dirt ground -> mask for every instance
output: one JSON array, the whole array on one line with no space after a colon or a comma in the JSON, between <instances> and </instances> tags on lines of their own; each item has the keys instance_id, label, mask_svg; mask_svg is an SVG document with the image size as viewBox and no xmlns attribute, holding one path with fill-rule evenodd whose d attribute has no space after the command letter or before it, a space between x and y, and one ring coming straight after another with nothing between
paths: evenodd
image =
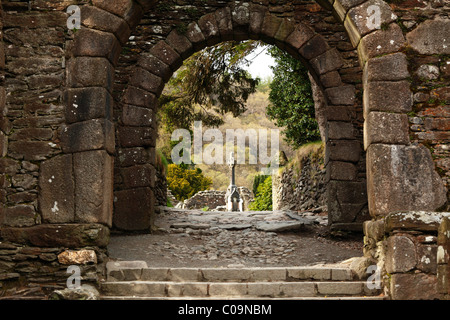
<instances>
[{"instance_id":1,"label":"dirt ground","mask_svg":"<svg viewBox=\"0 0 450 320\"><path fill-rule=\"evenodd\" d=\"M255 267L300 266L337 263L353 257L363 256L363 234L342 234L338 236L329 232L328 227L318 223L306 224L297 230L281 232L270 232L258 230L254 225L249 226L252 222L281 220L286 221L293 220L286 217L283 213L254 215L251 219L245 214L231 218L227 213L213 214L207 212L191 211L185 211L181 212L171 211L159 214L155 224L160 228L152 234L145 234L123 235L119 233L113 233L108 248L110 258L120 260L139 260L146 261L149 267L215 267L238 266ZM230 226L231 221L237 228L225 228L225 225Z\"/></svg>"}]
</instances>

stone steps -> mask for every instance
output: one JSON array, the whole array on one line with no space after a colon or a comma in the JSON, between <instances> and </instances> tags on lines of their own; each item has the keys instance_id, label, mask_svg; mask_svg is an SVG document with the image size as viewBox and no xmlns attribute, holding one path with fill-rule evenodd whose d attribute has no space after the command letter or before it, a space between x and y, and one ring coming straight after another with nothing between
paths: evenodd
<instances>
[{"instance_id":1,"label":"stone steps","mask_svg":"<svg viewBox=\"0 0 450 320\"><path fill-rule=\"evenodd\" d=\"M268 300L268 297L150 297L128 296L102 296L102 300L189 300L194 300L192 301L202 300L211 301L218 300L222 301L223 300L231 301L236 300ZM333 297L327 296L322 296L320 297L292 297L274 298L270 298L270 300L385 300L385 297L381 296L337 296Z\"/></svg>"},{"instance_id":2,"label":"stone steps","mask_svg":"<svg viewBox=\"0 0 450 320\"><path fill-rule=\"evenodd\" d=\"M332 266L314 267L243 268L148 268L144 262L108 262L107 267L107 280L101 284L102 299L109 299L196 299L256 299L260 298L281 299L307 299L312 298L355 299L366 299L373 298L378 299L379 290L371 290L367 288L365 281L356 280L350 268Z\"/></svg>"}]
</instances>

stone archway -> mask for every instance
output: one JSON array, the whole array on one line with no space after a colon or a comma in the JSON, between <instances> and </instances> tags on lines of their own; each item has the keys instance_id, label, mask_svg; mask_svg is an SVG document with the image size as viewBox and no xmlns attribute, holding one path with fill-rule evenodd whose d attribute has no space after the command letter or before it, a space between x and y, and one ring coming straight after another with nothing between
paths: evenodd
<instances>
[{"instance_id":1,"label":"stone archway","mask_svg":"<svg viewBox=\"0 0 450 320\"><path fill-rule=\"evenodd\" d=\"M243 6L232 9L227 7L202 16L199 20L188 25L186 32L181 33L175 29L170 32L165 40L161 40L152 47L149 52L141 55L123 96L117 129L117 143L119 158L116 163L122 179L115 186L115 226L127 230L137 230L150 227L149 211L153 211L153 199L145 194L151 194L150 188L154 187L154 170L151 162L146 164L140 159L134 165L127 155L145 152L143 148L153 148L155 143L153 138L155 125L150 121L157 109L157 98L163 89L164 84L181 65L183 60L206 46L233 39L260 39L270 44L274 44L306 63L314 79L320 83L320 88L325 88L323 95L327 98L327 105L321 114L326 114L328 108L332 111L324 121L327 128L325 134L328 145L327 164L329 175L331 219L333 223L350 228L354 222L361 224L366 217L356 217L364 214L366 203L365 181L358 180L356 164L360 159L362 141L358 141L354 133L357 129L351 122L350 110L356 102L354 86L344 83L336 71L343 65L343 60L337 50L329 46L323 38L305 25L288 18L280 18L268 12L261 6ZM334 76L334 83L322 85L320 78ZM140 203L140 208L129 205L133 203ZM352 193L351 197L337 189ZM343 148L347 151L338 153Z\"/></svg>"},{"instance_id":2,"label":"stone archway","mask_svg":"<svg viewBox=\"0 0 450 320\"><path fill-rule=\"evenodd\" d=\"M159 2L152 0L93 0L91 5L81 6L83 28L65 41L58 33L68 18L61 3L45 2L48 12L31 12L37 19L20 19L9 13L4 20L9 41L27 42L33 28L53 28L45 45L57 43L60 50L50 51L57 63L48 65L48 70L58 70L58 74L26 78L27 89L33 93L56 87L55 91L44 92L43 98L56 101L57 90L65 90L63 116L50 114L53 110L42 101L34 101L25 108L21 100L10 93L25 82L5 82L5 99L0 99L2 110L1 134L2 204L0 215L2 241L11 243L7 250L17 246L82 248L88 246L106 247L109 229L113 224L114 178L124 178L124 199L136 199L133 193L152 188L151 153L155 128L139 122L139 116L150 111L169 76L189 54L207 45L230 39L258 38L275 44L304 60L327 99L328 144L331 201L339 205L335 212L347 212L362 204L353 202L360 197L366 202L372 219L364 228L372 258L376 258L384 237L389 237L387 254L388 268L394 275L392 290L406 282L419 284L423 279L436 281L436 273L441 282L440 294L448 294L448 222L443 215L432 211L448 209L447 191L436 171L434 157L440 156L428 143L448 143L448 138L443 129L448 118L448 72L444 64L439 66L444 80L437 86L413 93L410 78L417 69L410 59L438 63L429 56L438 55L446 62L447 47L438 46L446 39L437 30L448 28L448 20L434 16L427 21L402 30L392 9L408 9L408 4L389 4L380 0L348 2L337 0L320 1L321 6L330 12L345 29L352 47L345 56L354 55L362 72L361 83L351 82L341 72L339 48L329 47L332 35L316 30L310 35L308 27L297 28L315 17L291 24L284 14L285 3L257 5L252 2L223 2L211 12L204 12L193 20L191 34L182 34L162 28L155 31L161 41L149 43L148 54L139 61L135 75L151 81L144 83L132 78L123 98L122 118L116 141L114 77L122 49L146 12L156 9ZM402 258L395 249L398 243L406 246L412 252L423 252L427 246L440 248L438 266L432 270L413 261L407 269L396 263ZM113 172L116 152L149 145L150 156L143 154L139 165L125 153L123 159L132 161ZM367 171L359 177L367 180L367 196L347 175L354 176L356 163L357 174ZM412 110L417 104L427 100L427 95L442 101L422 111ZM426 121L425 132L415 134L408 121ZM430 237L416 236L398 236L399 231L430 232ZM373 6L379 9L379 24L369 23ZM356 150L356 145L368 153L356 161L356 155L346 150ZM21 12L29 9L26 3L7 4ZM316 3L305 3L302 9L319 10ZM10 73L14 63L7 60L6 68ZM136 173L142 173L146 180L135 179ZM5 110L8 104L14 105L12 111ZM24 54L9 50L11 56ZM30 140L30 131L39 134ZM431 45L426 45L428 36L432 37ZM145 201L151 209L151 196ZM424 213L407 213L418 210L429 211ZM45 119L37 117L40 112L45 113ZM415 268L419 275L407 273ZM32 3L33 11L42 10ZM145 225L151 222L149 217L145 217ZM158 6L162 13L168 8ZM427 269L432 275L423 276ZM265 14L267 7L273 14Z\"/></svg>"}]
</instances>

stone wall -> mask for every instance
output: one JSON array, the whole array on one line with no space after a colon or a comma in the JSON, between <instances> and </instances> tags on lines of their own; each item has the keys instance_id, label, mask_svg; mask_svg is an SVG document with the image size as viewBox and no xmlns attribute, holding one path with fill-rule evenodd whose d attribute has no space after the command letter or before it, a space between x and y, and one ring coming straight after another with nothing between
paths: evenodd
<instances>
[{"instance_id":1,"label":"stone wall","mask_svg":"<svg viewBox=\"0 0 450 320\"><path fill-rule=\"evenodd\" d=\"M284 209L298 211L304 211L317 208L322 207L323 211L327 211L326 206L327 201L326 196L326 171L324 165L324 147L321 145L311 152L299 158L295 159L295 163L288 164L280 170L278 175L272 177L272 194L273 210L282 210Z\"/></svg>"},{"instance_id":2,"label":"stone wall","mask_svg":"<svg viewBox=\"0 0 450 320\"><path fill-rule=\"evenodd\" d=\"M182 206L185 209L199 209L208 208L208 211L217 208L218 206L222 206L226 205L225 196L226 192L222 191L214 190L207 190L198 192L190 198L185 200Z\"/></svg>"},{"instance_id":3,"label":"stone wall","mask_svg":"<svg viewBox=\"0 0 450 320\"><path fill-rule=\"evenodd\" d=\"M70 224L62 226L41 225L26 229L20 228L11 228L7 230L2 230L0 245L0 298L13 299L48 299L50 294L56 290L63 290L67 288L67 283L77 285L74 280L68 278L72 276L79 276L80 284L90 284L95 287L99 288L99 281L105 276L104 267L108 259L105 247L109 240L109 229L99 225L83 225ZM78 270L68 269L69 266L78 267Z\"/></svg>"},{"instance_id":4,"label":"stone wall","mask_svg":"<svg viewBox=\"0 0 450 320\"><path fill-rule=\"evenodd\" d=\"M364 223L364 255L372 261L376 262L380 278L384 285L386 295L396 300L427 299L449 299L448 273L449 269L448 260L449 227L448 220L450 213L422 212L404 212L392 213L381 219L374 221L368 221Z\"/></svg>"},{"instance_id":5,"label":"stone wall","mask_svg":"<svg viewBox=\"0 0 450 320\"><path fill-rule=\"evenodd\" d=\"M205 190L197 193L190 198L185 200L181 206L184 209L201 209L208 208L208 211L215 210L226 211L226 198L225 200L226 193L225 191L213 190ZM248 210L249 204L253 201L253 197L252 193L248 188L244 187L238 187L238 191L243 202L243 209L244 211Z\"/></svg>"}]
</instances>

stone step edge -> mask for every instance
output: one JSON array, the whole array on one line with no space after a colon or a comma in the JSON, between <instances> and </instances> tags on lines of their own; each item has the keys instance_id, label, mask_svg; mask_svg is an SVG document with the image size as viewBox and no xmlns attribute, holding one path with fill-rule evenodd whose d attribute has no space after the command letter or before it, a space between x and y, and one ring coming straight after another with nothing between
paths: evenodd
<instances>
[{"instance_id":1,"label":"stone step edge","mask_svg":"<svg viewBox=\"0 0 450 320\"><path fill-rule=\"evenodd\" d=\"M236 281L243 282L266 281L285 281L292 282L309 280L330 281L365 280L357 278L350 268L317 267L279 267L277 268L116 268L118 269L110 268L107 271L107 281L135 281L139 280L146 281L173 281L182 282L186 281L213 282L221 282Z\"/></svg>"},{"instance_id":2,"label":"stone step edge","mask_svg":"<svg viewBox=\"0 0 450 320\"><path fill-rule=\"evenodd\" d=\"M167 297L180 297L184 296L207 297L240 296L238 297L292 297L323 296L373 296L381 293L381 289L368 289L365 281L322 282L318 281L300 282L257 282L251 283L231 282L225 283L203 282L186 282L148 281L124 281L122 282L103 282L101 285L101 293L105 296L144 296Z\"/></svg>"},{"instance_id":3,"label":"stone step edge","mask_svg":"<svg viewBox=\"0 0 450 320\"><path fill-rule=\"evenodd\" d=\"M244 297L185 297L187 296L179 297L161 297L139 296L105 296L103 295L98 298L101 300L190 300L194 301L199 300L209 300L213 301L232 300L387 300L386 296L326 296L304 297L278 297L274 298L260 297L252 297L248 296Z\"/></svg>"}]
</instances>

